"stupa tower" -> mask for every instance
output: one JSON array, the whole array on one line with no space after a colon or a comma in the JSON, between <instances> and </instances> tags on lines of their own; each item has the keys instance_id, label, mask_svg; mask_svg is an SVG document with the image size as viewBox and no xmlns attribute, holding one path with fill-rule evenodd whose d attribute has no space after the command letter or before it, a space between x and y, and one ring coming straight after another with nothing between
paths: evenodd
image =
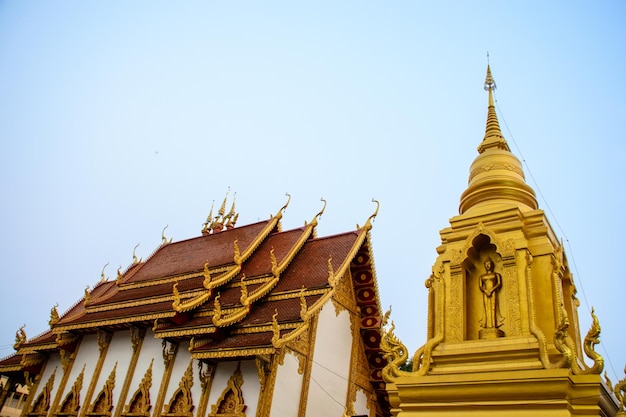
<instances>
[{"instance_id":1,"label":"stupa tower","mask_svg":"<svg viewBox=\"0 0 626 417\"><path fill-rule=\"evenodd\" d=\"M398 370L408 355L406 349L394 334L392 325L383 336L381 345L386 352L389 363L384 372L394 416L462 416L495 415L587 416L614 415L618 406L600 375L603 369L603 358L594 351L601 327L592 311L593 325L582 341L578 323L576 290L563 248L542 210L538 208L535 192L526 182L521 162L511 151L501 131L495 109L493 93L496 85L488 65L484 87L488 94L488 108L485 135L478 148L478 155L470 166L468 186L460 198L459 215L450 219L450 225L440 231L441 243L431 276L425 281L429 292L427 342L413 355L413 372Z\"/></svg>"}]
</instances>

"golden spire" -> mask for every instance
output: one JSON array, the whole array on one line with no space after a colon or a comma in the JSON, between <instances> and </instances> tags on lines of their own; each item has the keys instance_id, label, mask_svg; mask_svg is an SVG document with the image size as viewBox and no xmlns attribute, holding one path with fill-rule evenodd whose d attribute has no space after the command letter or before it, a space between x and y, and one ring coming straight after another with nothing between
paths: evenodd
<instances>
[{"instance_id":1,"label":"golden spire","mask_svg":"<svg viewBox=\"0 0 626 417\"><path fill-rule=\"evenodd\" d=\"M204 235L206 235L210 233L209 226L211 224L213 216L214 200L213 201L209 215L207 217L206 221L203 225L203 228L201 232Z\"/></svg>"},{"instance_id":2,"label":"golden spire","mask_svg":"<svg viewBox=\"0 0 626 417\"><path fill-rule=\"evenodd\" d=\"M496 85L488 64L484 88L489 95L487 120L484 138L478 148L478 155L471 165L468 186L461 196L459 211L461 215L471 209L498 206L516 206L523 210L532 210L538 207L534 191L531 187L526 184L522 165L518 158L511 153L508 145L501 132L496 113L493 95Z\"/></svg>"},{"instance_id":3,"label":"golden spire","mask_svg":"<svg viewBox=\"0 0 626 417\"><path fill-rule=\"evenodd\" d=\"M226 195L219 210L218 211L219 216L223 217L225 215L226 211L226 207L228 195L230 191L230 186L227 191Z\"/></svg>"},{"instance_id":4,"label":"golden spire","mask_svg":"<svg viewBox=\"0 0 626 417\"><path fill-rule=\"evenodd\" d=\"M502 134L496 114L493 96L493 92L496 88L496 84L491 73L490 67L488 63L486 79L484 83L484 89L489 93L488 110L486 126L484 139L478 148L478 152L482 153L487 149L491 147L495 147L502 150L510 151L509 147Z\"/></svg>"}]
</instances>

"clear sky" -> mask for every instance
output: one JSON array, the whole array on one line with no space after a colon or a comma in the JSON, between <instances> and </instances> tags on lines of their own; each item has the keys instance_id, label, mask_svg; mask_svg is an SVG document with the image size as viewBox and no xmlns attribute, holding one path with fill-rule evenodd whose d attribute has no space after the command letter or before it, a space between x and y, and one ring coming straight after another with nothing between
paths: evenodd
<instances>
[{"instance_id":1,"label":"clear sky","mask_svg":"<svg viewBox=\"0 0 626 417\"><path fill-rule=\"evenodd\" d=\"M229 187L235 193L240 225L267 218L284 204L286 191L293 195L282 225L287 229L300 226L321 209L321 196L329 202L318 228L320 236L351 230L374 212L373 197L382 203L371 234L382 305L392 305L398 335L412 352L426 341L426 279L435 260L440 231L458 211L459 197L467 185L468 170L484 133L488 97L483 87L489 51L500 124L513 152L524 161L527 177L558 236L563 239L579 292L582 333L588 331L590 307L594 306L603 330L598 350L607 360L607 371L614 383L622 377L626 359L623 312L626 278L624 270L626 147L626 4L622 1L487 2L341 1L290 2L286 1L178 2L136 1L0 1L0 176L1 285L0 357L11 355L16 330L25 322L29 338L47 330L50 310L57 302L63 313L100 279L101 268L112 279L132 261L133 247L144 260L160 245L162 228L175 241L198 236L213 201L220 204Z\"/></svg>"}]
</instances>

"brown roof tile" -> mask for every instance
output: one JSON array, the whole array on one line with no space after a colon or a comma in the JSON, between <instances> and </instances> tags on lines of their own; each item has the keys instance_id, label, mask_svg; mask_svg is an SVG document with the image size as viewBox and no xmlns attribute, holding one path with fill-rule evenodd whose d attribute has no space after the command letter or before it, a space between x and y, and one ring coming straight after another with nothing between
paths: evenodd
<instances>
[{"instance_id":1,"label":"brown roof tile","mask_svg":"<svg viewBox=\"0 0 626 417\"><path fill-rule=\"evenodd\" d=\"M249 225L235 228L178 242L167 244L161 247L131 276L123 282L135 282L144 281L187 273L194 271L202 271L206 262L211 267L232 263L234 255L234 241L237 240L240 250L244 251L261 232L271 220L267 220Z\"/></svg>"}]
</instances>

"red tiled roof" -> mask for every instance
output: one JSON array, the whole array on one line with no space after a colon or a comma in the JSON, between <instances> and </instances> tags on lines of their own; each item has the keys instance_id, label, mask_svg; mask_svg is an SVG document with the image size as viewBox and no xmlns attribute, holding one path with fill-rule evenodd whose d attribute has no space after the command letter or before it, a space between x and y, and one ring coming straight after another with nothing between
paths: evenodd
<instances>
[{"instance_id":1,"label":"red tiled roof","mask_svg":"<svg viewBox=\"0 0 626 417\"><path fill-rule=\"evenodd\" d=\"M234 254L234 241L238 240L238 246L242 251L249 246L269 222L267 220L249 225L235 228L221 232L168 244L161 247L128 279L123 281L126 283L146 281L167 276L173 276L196 271L202 271L206 262L211 267L232 263Z\"/></svg>"},{"instance_id":2,"label":"red tiled roof","mask_svg":"<svg viewBox=\"0 0 626 417\"><path fill-rule=\"evenodd\" d=\"M101 282L91 292L86 306L82 300L65 313L46 335L24 343L37 351L36 346L54 342L56 334L67 332L89 333L108 328L112 330L131 324L152 325L156 320L155 337L188 339L198 336L191 354L218 354L220 349L234 352L258 349L272 349L273 317L281 327L279 334L283 337L304 324L301 315L301 295L305 298L308 309L328 293L334 291L329 282L329 259L334 273L343 274L349 268L357 304L361 310L361 335L380 330L380 313L377 290L367 236L367 228L321 238L313 238L312 225L281 232L271 219L253 224L164 245L144 262L133 266L118 280ZM381 367L378 345L365 347L372 367ZM187 309L175 311L173 304L175 299L173 288L176 283L180 302L201 300ZM219 286L210 290L205 288L204 263L211 272L211 283L220 282ZM240 270L234 247L235 240L240 254L247 253ZM245 275L245 288L250 304L242 305L242 279ZM233 271L233 277L223 282L218 280L228 271ZM215 311L215 299L219 296L221 315Z\"/></svg>"}]
</instances>

